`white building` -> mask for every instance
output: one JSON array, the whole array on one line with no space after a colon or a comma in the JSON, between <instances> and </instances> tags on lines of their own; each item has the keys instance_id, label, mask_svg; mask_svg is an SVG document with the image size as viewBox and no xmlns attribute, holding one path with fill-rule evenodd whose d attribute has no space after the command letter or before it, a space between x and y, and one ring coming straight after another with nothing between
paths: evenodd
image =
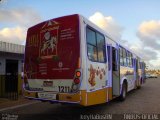
<instances>
[{"instance_id":1,"label":"white building","mask_svg":"<svg viewBox=\"0 0 160 120\"><path fill-rule=\"evenodd\" d=\"M0 97L5 97L14 98L16 94L17 97L19 93L20 95L22 91L22 85L21 74L23 66L24 50L25 46L24 45L20 45L9 43L4 42L0 41Z\"/></svg>"}]
</instances>

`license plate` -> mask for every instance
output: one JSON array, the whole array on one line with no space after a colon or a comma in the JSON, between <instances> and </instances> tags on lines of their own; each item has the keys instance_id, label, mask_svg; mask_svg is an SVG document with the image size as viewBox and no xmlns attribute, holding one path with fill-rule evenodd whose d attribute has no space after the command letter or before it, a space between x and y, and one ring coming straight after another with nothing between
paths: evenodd
<instances>
[{"instance_id":1,"label":"license plate","mask_svg":"<svg viewBox=\"0 0 160 120\"><path fill-rule=\"evenodd\" d=\"M56 94L52 93L48 93L42 92L43 93L38 93L38 98L48 99L55 100L56 100Z\"/></svg>"},{"instance_id":2,"label":"license plate","mask_svg":"<svg viewBox=\"0 0 160 120\"><path fill-rule=\"evenodd\" d=\"M43 81L43 86L46 87L52 87L53 85L53 81Z\"/></svg>"}]
</instances>

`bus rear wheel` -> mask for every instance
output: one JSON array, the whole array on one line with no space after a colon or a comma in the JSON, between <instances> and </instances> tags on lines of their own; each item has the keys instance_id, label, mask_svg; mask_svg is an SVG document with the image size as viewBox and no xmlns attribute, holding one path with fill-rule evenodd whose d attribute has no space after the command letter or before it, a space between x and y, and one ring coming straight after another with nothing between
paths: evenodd
<instances>
[{"instance_id":1,"label":"bus rear wheel","mask_svg":"<svg viewBox=\"0 0 160 120\"><path fill-rule=\"evenodd\" d=\"M140 83L137 87L137 89L140 89L141 87L142 81L142 77L140 80Z\"/></svg>"},{"instance_id":2,"label":"bus rear wheel","mask_svg":"<svg viewBox=\"0 0 160 120\"><path fill-rule=\"evenodd\" d=\"M120 101L124 101L126 99L127 91L127 87L126 83L123 83L122 87L122 91L120 96L119 99Z\"/></svg>"}]
</instances>

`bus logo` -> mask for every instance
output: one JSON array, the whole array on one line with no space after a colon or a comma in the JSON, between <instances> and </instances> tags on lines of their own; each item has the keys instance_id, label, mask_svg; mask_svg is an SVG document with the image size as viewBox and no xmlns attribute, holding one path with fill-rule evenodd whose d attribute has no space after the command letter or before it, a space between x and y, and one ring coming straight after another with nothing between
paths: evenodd
<instances>
[{"instance_id":1,"label":"bus logo","mask_svg":"<svg viewBox=\"0 0 160 120\"><path fill-rule=\"evenodd\" d=\"M63 67L63 63L61 62L58 63L59 68L62 68Z\"/></svg>"},{"instance_id":2,"label":"bus logo","mask_svg":"<svg viewBox=\"0 0 160 120\"><path fill-rule=\"evenodd\" d=\"M44 53L46 49L51 49L52 53L55 48L57 44L57 40L56 36L51 36L51 34L48 30L44 35L44 39L45 39L42 46L41 51L41 53Z\"/></svg>"},{"instance_id":3,"label":"bus logo","mask_svg":"<svg viewBox=\"0 0 160 120\"><path fill-rule=\"evenodd\" d=\"M53 56L57 56L57 49L58 39L59 23L55 21L50 21L46 23L42 28L40 32L40 47L39 54L40 58L45 59L53 58Z\"/></svg>"}]
</instances>

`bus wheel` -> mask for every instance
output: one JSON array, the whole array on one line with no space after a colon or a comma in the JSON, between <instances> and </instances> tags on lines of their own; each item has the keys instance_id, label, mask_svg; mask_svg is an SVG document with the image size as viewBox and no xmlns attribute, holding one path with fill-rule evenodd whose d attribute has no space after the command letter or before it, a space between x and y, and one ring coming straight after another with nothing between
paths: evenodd
<instances>
[{"instance_id":1,"label":"bus wheel","mask_svg":"<svg viewBox=\"0 0 160 120\"><path fill-rule=\"evenodd\" d=\"M127 87L126 83L123 83L122 90L120 97L119 96L120 101L124 101L126 97L127 91Z\"/></svg>"},{"instance_id":2,"label":"bus wheel","mask_svg":"<svg viewBox=\"0 0 160 120\"><path fill-rule=\"evenodd\" d=\"M140 89L141 87L141 85L137 86L137 89Z\"/></svg>"},{"instance_id":3,"label":"bus wheel","mask_svg":"<svg viewBox=\"0 0 160 120\"><path fill-rule=\"evenodd\" d=\"M137 80L136 80L134 85L134 89L137 89Z\"/></svg>"},{"instance_id":4,"label":"bus wheel","mask_svg":"<svg viewBox=\"0 0 160 120\"><path fill-rule=\"evenodd\" d=\"M141 87L142 82L142 78L141 77L140 83L137 87L137 89L140 89Z\"/></svg>"}]
</instances>

